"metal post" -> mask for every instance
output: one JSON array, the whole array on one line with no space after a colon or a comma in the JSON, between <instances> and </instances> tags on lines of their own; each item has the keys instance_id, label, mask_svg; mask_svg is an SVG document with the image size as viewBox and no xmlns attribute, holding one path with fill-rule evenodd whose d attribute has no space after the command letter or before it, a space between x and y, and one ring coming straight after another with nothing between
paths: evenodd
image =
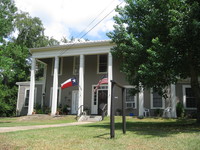
<instances>
[{"instance_id":1,"label":"metal post","mask_svg":"<svg viewBox=\"0 0 200 150\"><path fill-rule=\"evenodd\" d=\"M115 122L114 117L114 84L111 80L111 90L112 88L111 93L111 105L110 110L111 108L110 113L111 111L110 118L110 137L111 139L115 137L115 127L114 120Z\"/></svg>"},{"instance_id":2,"label":"metal post","mask_svg":"<svg viewBox=\"0 0 200 150\"><path fill-rule=\"evenodd\" d=\"M123 134L126 134L126 122L125 109L125 88L122 88L122 115L123 129Z\"/></svg>"}]
</instances>

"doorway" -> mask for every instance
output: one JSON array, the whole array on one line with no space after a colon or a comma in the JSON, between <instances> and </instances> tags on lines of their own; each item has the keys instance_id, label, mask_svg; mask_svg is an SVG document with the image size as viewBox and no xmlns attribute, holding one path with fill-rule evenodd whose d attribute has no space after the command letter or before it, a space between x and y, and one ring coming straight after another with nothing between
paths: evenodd
<instances>
[{"instance_id":1,"label":"doorway","mask_svg":"<svg viewBox=\"0 0 200 150\"><path fill-rule=\"evenodd\" d=\"M102 108L103 105L107 104L108 94L108 86L106 85L102 85L95 91L93 90L97 87L95 86L93 86L92 91L93 95L92 93L92 108L91 112L92 114L96 114L100 115L102 114L102 110L99 108Z\"/></svg>"}]
</instances>

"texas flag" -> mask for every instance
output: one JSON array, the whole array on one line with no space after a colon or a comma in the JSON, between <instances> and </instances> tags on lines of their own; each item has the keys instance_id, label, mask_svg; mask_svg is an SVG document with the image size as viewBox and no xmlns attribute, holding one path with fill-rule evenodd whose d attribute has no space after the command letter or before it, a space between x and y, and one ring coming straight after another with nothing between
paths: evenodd
<instances>
[{"instance_id":1,"label":"texas flag","mask_svg":"<svg viewBox=\"0 0 200 150\"><path fill-rule=\"evenodd\" d=\"M76 78L71 78L65 81L65 82L61 84L61 87L62 89L67 88L73 86L78 85Z\"/></svg>"}]
</instances>

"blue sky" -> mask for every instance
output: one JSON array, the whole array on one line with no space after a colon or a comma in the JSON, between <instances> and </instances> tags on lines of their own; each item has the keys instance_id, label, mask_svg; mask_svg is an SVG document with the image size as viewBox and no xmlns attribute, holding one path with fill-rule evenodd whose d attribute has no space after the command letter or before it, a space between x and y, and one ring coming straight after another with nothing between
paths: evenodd
<instances>
[{"instance_id":1,"label":"blue sky","mask_svg":"<svg viewBox=\"0 0 200 150\"><path fill-rule=\"evenodd\" d=\"M108 14L118 5L123 1L121 0L15 0L16 6L21 10L29 13L33 17L39 17L42 21L45 28L45 35L52 37L60 41L63 36L69 39L72 37L79 38L96 24ZM113 26L114 22L112 18L117 13L114 11L107 17L98 25L84 37L90 40L101 40L108 39L106 33L113 30ZM88 26L96 17L96 19L88 28ZM79 34L85 29L86 29L83 34Z\"/></svg>"}]
</instances>

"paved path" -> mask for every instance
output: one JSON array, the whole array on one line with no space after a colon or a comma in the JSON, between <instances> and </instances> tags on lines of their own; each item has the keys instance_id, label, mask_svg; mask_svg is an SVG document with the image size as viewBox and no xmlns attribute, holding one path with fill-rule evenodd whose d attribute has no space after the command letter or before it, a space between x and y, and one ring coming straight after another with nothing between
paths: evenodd
<instances>
[{"instance_id":1,"label":"paved path","mask_svg":"<svg viewBox=\"0 0 200 150\"><path fill-rule=\"evenodd\" d=\"M25 126L9 127L0 127L0 133L10 132L19 131L26 130L37 129L46 128L57 127L72 126L87 124L91 123L93 122L75 122L71 123L65 123L61 124L47 125L39 125L29 126Z\"/></svg>"}]
</instances>

